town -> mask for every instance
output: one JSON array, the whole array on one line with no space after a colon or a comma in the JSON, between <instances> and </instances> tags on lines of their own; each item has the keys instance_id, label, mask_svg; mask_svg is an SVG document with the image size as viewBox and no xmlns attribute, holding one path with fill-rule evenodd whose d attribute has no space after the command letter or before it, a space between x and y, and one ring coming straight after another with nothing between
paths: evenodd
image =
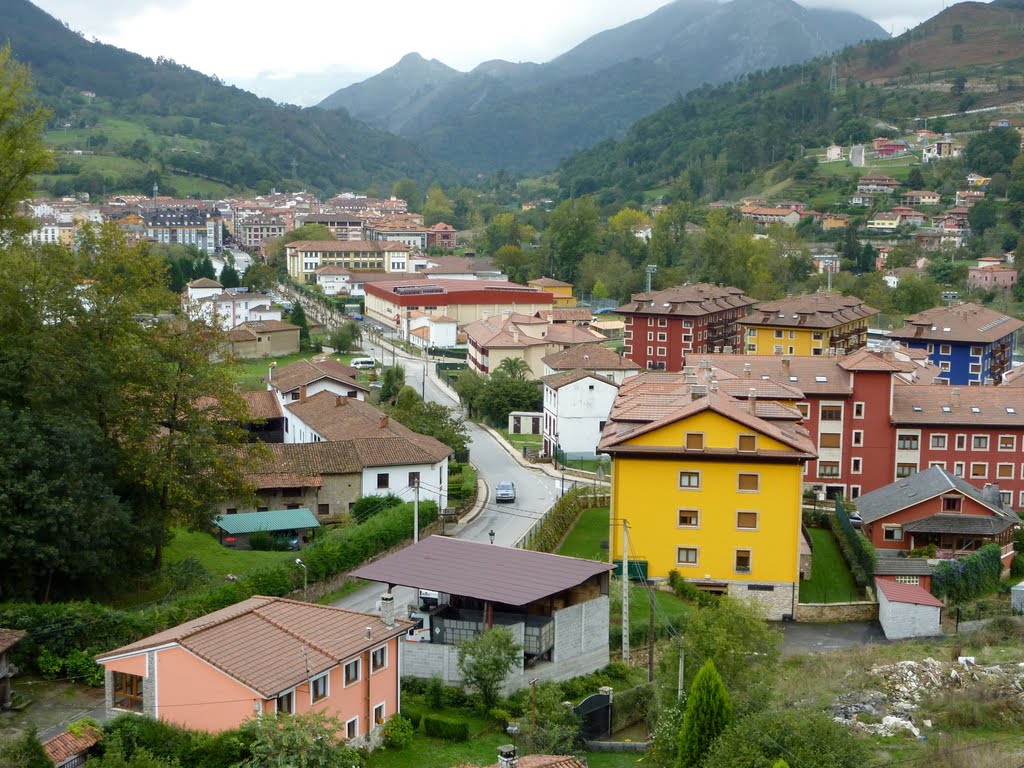
<instances>
[{"instance_id":1,"label":"town","mask_svg":"<svg viewBox=\"0 0 1024 768\"><path fill-rule=\"evenodd\" d=\"M6 446L0 469L0 766L155 768L295 765L568 768L643 765L688 768L1018 765L1022 759L1024 588L1024 288L1019 233L1024 227L1024 118L997 106L864 124L750 171L694 165L636 196L587 174L601 146L573 155L555 177L494 175L461 185L411 173L343 187L289 181L217 195L186 194L181 173L171 189L91 191L53 188L52 166L84 156L64 123L31 110L35 93L9 50L0 57L0 102L19 106L12 157L27 158L0 187L0 291L0 417ZM830 59L814 88L857 95ZM940 83L962 101L972 82Z\"/></svg>"}]
</instances>

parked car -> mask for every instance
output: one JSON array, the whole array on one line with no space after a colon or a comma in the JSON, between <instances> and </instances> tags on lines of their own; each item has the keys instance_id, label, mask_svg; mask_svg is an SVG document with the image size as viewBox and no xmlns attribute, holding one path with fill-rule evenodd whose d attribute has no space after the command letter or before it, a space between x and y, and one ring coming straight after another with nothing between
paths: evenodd
<instances>
[{"instance_id":1,"label":"parked car","mask_svg":"<svg viewBox=\"0 0 1024 768\"><path fill-rule=\"evenodd\" d=\"M856 529L861 529L863 525L862 517L859 512L855 511L849 514L849 518L852 525Z\"/></svg>"},{"instance_id":2,"label":"parked car","mask_svg":"<svg viewBox=\"0 0 1024 768\"><path fill-rule=\"evenodd\" d=\"M367 357L359 357L357 358L353 358L349 364L351 367L362 370L367 369L376 369L376 362L373 358Z\"/></svg>"},{"instance_id":3,"label":"parked car","mask_svg":"<svg viewBox=\"0 0 1024 768\"><path fill-rule=\"evenodd\" d=\"M495 488L495 499L496 503L507 502L511 503L516 501L516 490L513 481L500 481Z\"/></svg>"},{"instance_id":4,"label":"parked car","mask_svg":"<svg viewBox=\"0 0 1024 768\"><path fill-rule=\"evenodd\" d=\"M364 320L364 315L357 313L351 313L349 316L351 319L357 322L360 322Z\"/></svg>"}]
</instances>

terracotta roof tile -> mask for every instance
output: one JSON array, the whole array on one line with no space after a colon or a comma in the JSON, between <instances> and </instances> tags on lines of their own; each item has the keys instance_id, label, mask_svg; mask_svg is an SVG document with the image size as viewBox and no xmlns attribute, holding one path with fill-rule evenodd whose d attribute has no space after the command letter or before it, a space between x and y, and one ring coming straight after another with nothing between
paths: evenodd
<instances>
[{"instance_id":1,"label":"terracotta roof tile","mask_svg":"<svg viewBox=\"0 0 1024 768\"><path fill-rule=\"evenodd\" d=\"M690 285L679 286L655 292L634 294L629 303L618 308L615 312L628 315L669 315L687 317L702 316L732 309L744 309L756 303L754 299L747 296L738 288L716 286L709 283L698 283Z\"/></svg>"},{"instance_id":2,"label":"terracotta roof tile","mask_svg":"<svg viewBox=\"0 0 1024 768\"><path fill-rule=\"evenodd\" d=\"M619 354L600 343L581 344L543 358L542 362L553 370L571 370L579 368L586 370L641 370L640 366L628 358Z\"/></svg>"},{"instance_id":3,"label":"terracotta roof tile","mask_svg":"<svg viewBox=\"0 0 1024 768\"><path fill-rule=\"evenodd\" d=\"M239 393L247 405L249 418L255 421L265 421L271 419L283 417L283 412L278 398L272 391L264 390L260 391L244 391Z\"/></svg>"},{"instance_id":4,"label":"terracotta roof tile","mask_svg":"<svg viewBox=\"0 0 1024 768\"><path fill-rule=\"evenodd\" d=\"M885 579L876 579L875 583L877 588L881 591L890 602L914 604L933 607L944 608L944 604L929 592L917 585L899 583Z\"/></svg>"},{"instance_id":5,"label":"terracotta roof tile","mask_svg":"<svg viewBox=\"0 0 1024 768\"><path fill-rule=\"evenodd\" d=\"M67 730L43 742L42 746L47 755L54 764L58 766L84 753L100 741L103 733L97 728L85 724L77 736Z\"/></svg>"},{"instance_id":6,"label":"terracotta roof tile","mask_svg":"<svg viewBox=\"0 0 1024 768\"><path fill-rule=\"evenodd\" d=\"M335 360L325 359L320 361L306 360L300 360L283 367L274 369L269 375L269 384L282 393L287 393L324 378L332 378L348 386L363 390L368 389L354 379L359 374L358 370Z\"/></svg>"},{"instance_id":7,"label":"terracotta roof tile","mask_svg":"<svg viewBox=\"0 0 1024 768\"><path fill-rule=\"evenodd\" d=\"M581 380L589 378L617 388L619 386L615 382L605 377L586 370L578 369L576 370L566 371L545 376L540 380L553 389L557 390L563 387Z\"/></svg>"},{"instance_id":8,"label":"terracotta roof tile","mask_svg":"<svg viewBox=\"0 0 1024 768\"><path fill-rule=\"evenodd\" d=\"M925 340L967 343L992 343L1024 327L1024 322L1001 313L972 303L949 307L935 307L905 318L906 326L891 332L891 338L910 340Z\"/></svg>"},{"instance_id":9,"label":"terracotta roof tile","mask_svg":"<svg viewBox=\"0 0 1024 768\"><path fill-rule=\"evenodd\" d=\"M979 426L979 425L1017 427L1024 426L1024 403L1021 398L1019 388L1015 386L960 387L904 384L895 387L893 393L892 420L897 425L921 424Z\"/></svg>"},{"instance_id":10,"label":"terracotta roof tile","mask_svg":"<svg viewBox=\"0 0 1024 768\"><path fill-rule=\"evenodd\" d=\"M0 653L4 653L15 645L28 634L26 631L12 629L0 628Z\"/></svg>"}]
</instances>

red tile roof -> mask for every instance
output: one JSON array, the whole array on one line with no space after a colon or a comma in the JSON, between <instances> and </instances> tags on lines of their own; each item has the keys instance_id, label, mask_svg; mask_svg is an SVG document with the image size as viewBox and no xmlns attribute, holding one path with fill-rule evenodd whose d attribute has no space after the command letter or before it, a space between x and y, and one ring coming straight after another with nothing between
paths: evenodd
<instances>
[{"instance_id":1,"label":"red tile roof","mask_svg":"<svg viewBox=\"0 0 1024 768\"><path fill-rule=\"evenodd\" d=\"M366 387L358 383L355 378L360 371L336 360L324 359L322 360L300 360L283 367L274 369L269 374L269 383L276 389L283 393L291 392L303 385L307 385L325 378L330 378L340 382L347 386L366 391Z\"/></svg>"},{"instance_id":2,"label":"red tile roof","mask_svg":"<svg viewBox=\"0 0 1024 768\"><path fill-rule=\"evenodd\" d=\"M876 579L875 584L890 602L910 604L942 608L946 607L940 600L918 585L899 583L885 579Z\"/></svg>"},{"instance_id":3,"label":"red tile roof","mask_svg":"<svg viewBox=\"0 0 1024 768\"><path fill-rule=\"evenodd\" d=\"M631 298L630 302L618 308L615 312L628 315L669 315L685 317L703 316L733 309L744 309L756 303L754 299L747 296L738 288L716 286L709 283L699 283L690 285L679 286L655 292L634 294Z\"/></svg>"},{"instance_id":4,"label":"red tile roof","mask_svg":"<svg viewBox=\"0 0 1024 768\"><path fill-rule=\"evenodd\" d=\"M542 359L543 363L553 370L573 370L579 368L586 370L640 370L641 368L637 363L619 354L600 343L590 343L577 345L565 350L547 356Z\"/></svg>"},{"instance_id":5,"label":"red tile roof","mask_svg":"<svg viewBox=\"0 0 1024 768\"><path fill-rule=\"evenodd\" d=\"M42 747L56 767L81 755L98 743L102 736L102 732L97 728L88 725L83 725L77 736L70 731L65 731L43 742Z\"/></svg>"}]
</instances>

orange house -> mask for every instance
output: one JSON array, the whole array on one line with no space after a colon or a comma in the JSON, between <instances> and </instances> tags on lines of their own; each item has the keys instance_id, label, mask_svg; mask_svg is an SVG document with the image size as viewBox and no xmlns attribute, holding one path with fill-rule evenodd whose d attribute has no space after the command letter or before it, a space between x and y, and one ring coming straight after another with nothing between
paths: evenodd
<instances>
[{"instance_id":1,"label":"orange house","mask_svg":"<svg viewBox=\"0 0 1024 768\"><path fill-rule=\"evenodd\" d=\"M344 738L360 743L400 709L398 640L413 624L370 614L273 597L255 597L96 657L105 670L106 706L109 717L125 712L144 714L192 729L216 732L237 728L250 717L295 714L318 710L339 717L345 725Z\"/></svg>"}]
</instances>

